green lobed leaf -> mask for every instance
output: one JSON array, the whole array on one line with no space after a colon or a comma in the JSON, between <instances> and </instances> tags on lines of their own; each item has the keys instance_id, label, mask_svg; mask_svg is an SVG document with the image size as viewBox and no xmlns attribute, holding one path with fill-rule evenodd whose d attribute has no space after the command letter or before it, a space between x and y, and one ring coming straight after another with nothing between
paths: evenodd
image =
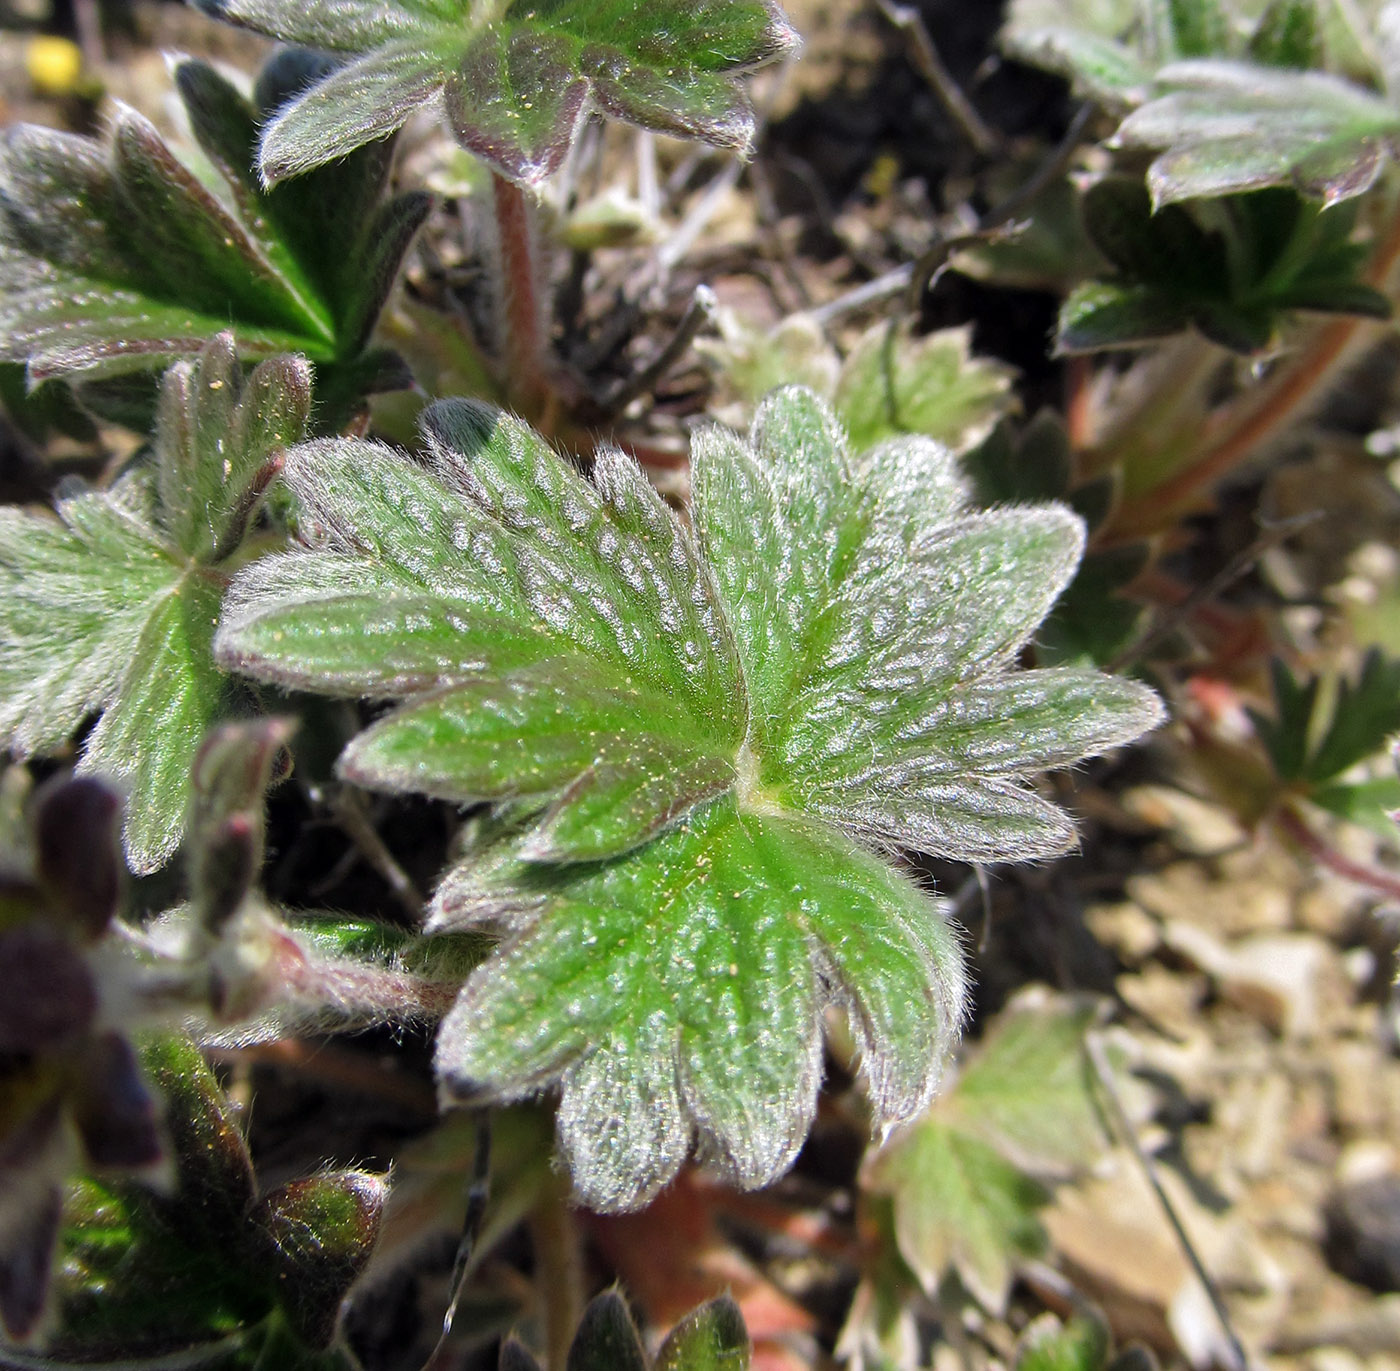
<instances>
[{"instance_id":1,"label":"green lobed leaf","mask_svg":"<svg viewBox=\"0 0 1400 1371\"><path fill-rule=\"evenodd\" d=\"M1019 1166L1040 1173L1074 1174L1105 1146L1107 1139L1096 1096L1093 1071L1084 1048L1085 1035L1094 1022L1093 1009L1014 1008L1000 1015L945 1102L945 1115L959 1128L982 1139Z\"/></svg>"},{"instance_id":2,"label":"green lobed leaf","mask_svg":"<svg viewBox=\"0 0 1400 1371\"><path fill-rule=\"evenodd\" d=\"M1296 72L1242 62L1204 59L1169 64L1156 74L1157 97L1127 116L1114 138L1120 146L1161 150L1149 169L1148 182L1155 205L1284 185L1329 204L1364 193L1374 183L1400 134L1400 110L1351 82L1322 72Z\"/></svg>"},{"instance_id":3,"label":"green lobed leaf","mask_svg":"<svg viewBox=\"0 0 1400 1371\"><path fill-rule=\"evenodd\" d=\"M590 107L636 125L725 147L748 149L755 120L738 75L795 49L797 39L773 0L546 0L476 3L471 0L405 0L386 6L366 0L342 0L312 16L288 0L198 0L206 12L282 39L355 53L347 65L326 75L278 113L263 135L260 166L270 184L323 165L399 128L415 110L440 92L458 140L509 179L534 186L557 170Z\"/></svg>"},{"instance_id":4,"label":"green lobed leaf","mask_svg":"<svg viewBox=\"0 0 1400 1371\"><path fill-rule=\"evenodd\" d=\"M851 446L859 452L891 438L917 434L959 450L979 442L1012 404L1012 369L992 360L972 358L970 329L949 329L912 339L906 329L880 324L856 341L845 362L832 402L846 428Z\"/></svg>"},{"instance_id":5,"label":"green lobed leaf","mask_svg":"<svg viewBox=\"0 0 1400 1371\"><path fill-rule=\"evenodd\" d=\"M866 1184L876 1194L892 1199L897 1250L932 1295L951 1271L982 1302L996 1311L1004 1307L1017 1260L1039 1253L1046 1239L1037 1215L1049 1196L1037 1177L1066 1177L1082 1170L1102 1148L1106 1140L1084 1048L1084 1035L1093 1018L1092 1011L1051 1005L1014 1007L997 1018L951 1090L922 1117L898 1130L866 1165Z\"/></svg>"},{"instance_id":6,"label":"green lobed leaf","mask_svg":"<svg viewBox=\"0 0 1400 1371\"><path fill-rule=\"evenodd\" d=\"M1286 314L1299 309L1390 317L1389 301L1361 278L1367 255L1364 245L1353 241L1355 213L1345 205L1321 211L1289 189L1272 188L1190 205L1170 204L1154 211L1148 191L1136 180L1110 177L1093 184L1083 198L1086 231L1117 275L1078 286L1062 306L1057 343L1061 352L1081 352L1145 344L1193 326L1215 343L1246 353L1271 345Z\"/></svg>"},{"instance_id":7,"label":"green lobed leaf","mask_svg":"<svg viewBox=\"0 0 1400 1371\"><path fill-rule=\"evenodd\" d=\"M448 1097L518 1099L558 1083L560 1139L581 1197L603 1210L637 1206L668 1181L693 1149L743 1186L763 1185L789 1165L810 1126L819 1076L821 1009L842 1004L860 1047L877 1127L914 1115L929 1102L962 1010L963 962L943 910L880 855L899 843L978 861L1061 851L1074 837L1070 820L1028 788L1030 773L1129 741L1160 717L1150 691L1084 670L1014 672L1012 664L1075 569L1083 527L1062 505L974 511L953 455L927 439L897 439L854 457L834 416L812 393L790 388L766 400L747 439L713 429L694 444L692 523L684 525L621 454L604 451L589 483L520 423L472 402L442 402L425 412L423 463L359 441L310 443L290 452L285 469L313 545L253 564L232 585L215 649L219 662L265 679L334 694L362 692L402 701L345 750L340 771L363 784L509 805L436 893L431 929L495 931L502 943L473 973L439 1035L437 1067Z\"/></svg>"},{"instance_id":8,"label":"green lobed leaf","mask_svg":"<svg viewBox=\"0 0 1400 1371\"><path fill-rule=\"evenodd\" d=\"M110 776L129 789L124 843L131 869L144 874L162 865L178 846L189 800L191 767L204 734L225 707L226 682L210 656L225 578L214 563L236 550L260 490L259 471L284 444L301 437L311 399L305 364L285 357L262 363L243 384L230 335L220 335L195 362L174 366L163 383L153 461L124 477L110 491L82 493L60 501L55 512L0 509L0 738L22 755L56 752L91 714L101 716L85 743L80 767Z\"/></svg>"},{"instance_id":9,"label":"green lobed leaf","mask_svg":"<svg viewBox=\"0 0 1400 1371\"><path fill-rule=\"evenodd\" d=\"M18 124L0 141L0 257L6 281L0 300L0 358L26 363L31 385L65 374L86 380L143 371L198 352L207 340L231 327L241 360L299 351L316 363L323 396L323 422L333 422L360 398L355 389L384 364L366 351L367 340L410 239L428 210L428 197L416 193L384 201L392 150L386 142L367 148L294 190L265 192L252 161L266 113L315 68L304 53L279 56L261 84L265 105L256 109L208 64L183 59L173 73L200 151L215 172L208 185L135 110L119 108L108 143Z\"/></svg>"},{"instance_id":10,"label":"green lobed leaf","mask_svg":"<svg viewBox=\"0 0 1400 1371\"><path fill-rule=\"evenodd\" d=\"M914 1125L907 1139L901 1139L881 1153L868 1182L878 1192L904 1196L895 1206L895 1228L899 1251L928 1293L935 1295L951 1271L987 1309L1003 1310L1017 1260L1041 1255L1047 1238L1036 1214L1049 1197L1042 1186L987 1145L931 1117Z\"/></svg>"}]
</instances>

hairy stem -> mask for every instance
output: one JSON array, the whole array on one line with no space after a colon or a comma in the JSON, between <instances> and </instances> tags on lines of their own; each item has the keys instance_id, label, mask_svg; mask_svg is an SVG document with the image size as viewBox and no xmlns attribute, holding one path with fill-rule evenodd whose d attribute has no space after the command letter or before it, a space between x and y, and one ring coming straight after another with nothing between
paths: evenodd
<instances>
[{"instance_id":1,"label":"hairy stem","mask_svg":"<svg viewBox=\"0 0 1400 1371\"><path fill-rule=\"evenodd\" d=\"M526 192L499 174L493 174L493 195L501 276L499 287L505 389L512 406L525 418L536 422L547 407L551 389L547 375L542 285L534 223L534 213Z\"/></svg>"}]
</instances>

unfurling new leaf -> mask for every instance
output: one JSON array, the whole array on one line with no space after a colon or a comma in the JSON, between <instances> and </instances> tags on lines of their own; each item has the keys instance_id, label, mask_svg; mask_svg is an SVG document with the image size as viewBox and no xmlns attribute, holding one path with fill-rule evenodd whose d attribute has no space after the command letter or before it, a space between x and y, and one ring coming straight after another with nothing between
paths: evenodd
<instances>
[{"instance_id":1,"label":"unfurling new leaf","mask_svg":"<svg viewBox=\"0 0 1400 1371\"><path fill-rule=\"evenodd\" d=\"M1074 841L1071 821L1028 786L1031 774L1132 740L1161 717L1150 690L1085 669L1013 670L1015 659L1075 570L1084 536L1077 516L1056 504L975 512L952 455L926 439L899 439L856 456L827 408L809 392L789 388L767 399L747 440L713 429L695 441L691 524L683 524L621 452L602 451L588 482L521 423L470 402L440 402L424 415L425 464L365 441L327 441L295 448L286 465L308 546L256 562L234 581L216 647L221 664L291 688L402 701L345 749L341 774L369 787L510 804L502 835L446 875L433 904L435 928L490 927L503 941L470 978L439 1036L438 1069L448 1096L517 1098L558 1083L560 1137L583 1199L607 1210L639 1205L673 1176L693 1147L744 1186L763 1185L791 1164L815 1112L823 1005L844 1005L862 1050L877 1127L916 1114L929 1101L963 1008L962 956L942 908L880 853L899 843L974 862L1050 856Z\"/></svg>"}]
</instances>

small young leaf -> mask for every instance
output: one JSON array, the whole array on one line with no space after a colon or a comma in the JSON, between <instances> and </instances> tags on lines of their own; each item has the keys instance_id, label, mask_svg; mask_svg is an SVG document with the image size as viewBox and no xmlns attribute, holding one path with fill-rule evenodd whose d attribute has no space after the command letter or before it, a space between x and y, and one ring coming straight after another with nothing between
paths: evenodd
<instances>
[{"instance_id":1,"label":"small young leaf","mask_svg":"<svg viewBox=\"0 0 1400 1371\"><path fill-rule=\"evenodd\" d=\"M268 184L317 168L399 128L415 110L441 91L452 127L461 143L512 181L537 185L559 167L590 106L635 125L745 150L753 135L754 115L737 77L749 69L779 57L796 47L796 38L773 0L624 0L602 7L588 0L500 1L487 5L461 0L405 0L387 6L370 0L341 0L330 16L289 0L197 0L207 12L278 38L358 55L323 77L279 112L263 134L259 166Z\"/></svg>"},{"instance_id":2,"label":"small young leaf","mask_svg":"<svg viewBox=\"0 0 1400 1371\"><path fill-rule=\"evenodd\" d=\"M1400 659L1387 658L1379 649L1372 649L1364 658L1360 673L1354 681L1343 679L1340 683L1329 727L1312 752L1307 765L1306 777L1315 784L1336 777L1380 751L1394 734L1400 733Z\"/></svg>"},{"instance_id":3,"label":"small young leaf","mask_svg":"<svg viewBox=\"0 0 1400 1371\"><path fill-rule=\"evenodd\" d=\"M1095 1104L1082 1038L1093 1014L1073 1009L1021 1007L1000 1016L954 1086L924 1116L898 1131L868 1162L866 1182L876 1194L892 1197L897 1249L931 1294L951 1270L990 1309L1003 1309L1017 1259L1037 1254L1046 1240L1037 1215L1049 1195L1032 1175L1064 1177L1082 1169L1104 1145L1104 1135Z\"/></svg>"},{"instance_id":4,"label":"small young leaf","mask_svg":"<svg viewBox=\"0 0 1400 1371\"><path fill-rule=\"evenodd\" d=\"M1292 72L1247 63L1204 59L1169 64L1156 74L1157 97L1128 116L1114 137L1120 146L1163 150L1149 168L1148 181L1155 205L1282 185L1330 204L1362 194L1374 183L1400 134L1400 110L1349 81L1321 72Z\"/></svg>"},{"instance_id":5,"label":"small young leaf","mask_svg":"<svg viewBox=\"0 0 1400 1371\"><path fill-rule=\"evenodd\" d=\"M1278 660L1273 665L1274 717L1251 713L1254 725L1281 781L1300 782L1327 794L1328 784L1357 764L1377 754L1394 734L1400 733L1400 662L1375 649L1367 653L1356 681L1340 680L1333 698L1323 693L1320 678L1298 679ZM1331 791L1336 803L1344 803L1339 792Z\"/></svg>"},{"instance_id":6,"label":"small young leaf","mask_svg":"<svg viewBox=\"0 0 1400 1371\"><path fill-rule=\"evenodd\" d=\"M1084 1049L1084 1038L1093 1021L1093 1011L1023 1008L1002 1013L944 1103L944 1115L959 1128L980 1137L1017 1165L1038 1172L1072 1174L1106 1144L1104 1125L1096 1103L1092 1070Z\"/></svg>"},{"instance_id":7,"label":"small young leaf","mask_svg":"<svg viewBox=\"0 0 1400 1371\"><path fill-rule=\"evenodd\" d=\"M1011 666L1074 571L1084 530L1063 505L972 511L953 455L927 439L896 439L854 458L834 417L812 393L790 388L764 402L747 441L715 429L694 444L692 524L683 526L622 454L603 451L588 483L519 422L468 402L440 402L424 414L427 467L365 442L312 443L290 453L284 469L316 546L254 563L231 587L216 650L224 665L311 690L403 698L341 756L342 774L375 787L515 804L494 838L446 876L434 904L434 928L505 930L500 948L472 974L438 1038L438 1071L450 1096L516 1099L558 1082L560 1138L582 1198L604 1210L638 1206L671 1178L693 1147L745 1187L765 1184L792 1162L815 1109L823 1005L844 1004L862 1052L877 1126L914 1115L929 1101L961 1011L962 959L941 907L873 852L901 843L973 861L1053 854L1073 841L1071 821L1028 788L1029 774L1129 741L1160 717L1155 697L1138 685L1079 670L1015 672Z\"/></svg>"},{"instance_id":8,"label":"small young leaf","mask_svg":"<svg viewBox=\"0 0 1400 1371\"><path fill-rule=\"evenodd\" d=\"M201 150L223 181L216 196L164 141L153 126L132 110L119 109L109 144L25 125L13 127L0 145L0 255L6 281L0 299L0 357L26 364L31 385L65 374L90 379L143 371L198 352L207 340L231 326L239 358L256 359L280 352L301 352L319 368L324 422L345 414L384 366L383 356L366 352L367 340L408 243L429 205L420 193L383 201L392 153L387 142L366 149L294 190L263 192L252 165L260 128L269 110L316 69L302 53L275 59L261 86L266 105L257 110L208 65L187 59L175 67L175 82Z\"/></svg>"},{"instance_id":9,"label":"small young leaf","mask_svg":"<svg viewBox=\"0 0 1400 1371\"><path fill-rule=\"evenodd\" d=\"M928 1292L934 1295L951 1270L983 1305L994 1311L1003 1310L1017 1259L1040 1256L1047 1240L1037 1214L1049 1197L1042 1186L1004 1158L995 1149L930 1117L912 1126L907 1139L897 1139L881 1154L869 1181L875 1191L903 1196L895 1205L895 1224L900 1253Z\"/></svg>"},{"instance_id":10,"label":"small young leaf","mask_svg":"<svg viewBox=\"0 0 1400 1371\"><path fill-rule=\"evenodd\" d=\"M654 1371L747 1371L750 1357L750 1342L741 1310L731 1297L721 1296L692 1311L668 1335L658 1352Z\"/></svg>"},{"instance_id":11,"label":"small young leaf","mask_svg":"<svg viewBox=\"0 0 1400 1371\"><path fill-rule=\"evenodd\" d=\"M1081 1316L1060 1327L1049 1315L1042 1320L1035 1320L1026 1331L1017 1350L1016 1371L1105 1371L1111 1348L1109 1330L1097 1316Z\"/></svg>"},{"instance_id":12,"label":"small young leaf","mask_svg":"<svg viewBox=\"0 0 1400 1371\"><path fill-rule=\"evenodd\" d=\"M855 343L842 368L832 404L846 427L852 447L860 452L888 439L917 433L959 451L980 441L1011 405L1012 369L992 360L972 358L970 329L948 329L918 338L911 337L906 327L894 328L881 324L870 329Z\"/></svg>"},{"instance_id":13,"label":"small young leaf","mask_svg":"<svg viewBox=\"0 0 1400 1371\"><path fill-rule=\"evenodd\" d=\"M721 315L721 338L696 345L720 374L723 394L736 400L721 407L721 415L748 423L764 394L783 385L803 385L828 399L847 430L852 447L864 450L892 438L919 435L961 451L981 441L1015 401L1011 389L1014 372L1001 363L971 355L969 329L948 329L915 338L906 326L875 325L856 340L843 362L812 315L790 315L769 332L751 328L731 314Z\"/></svg>"},{"instance_id":14,"label":"small young leaf","mask_svg":"<svg viewBox=\"0 0 1400 1371\"><path fill-rule=\"evenodd\" d=\"M129 864L140 874L161 866L178 844L188 802L191 764L204 734L223 706L226 685L210 654L224 580L213 564L236 550L266 476L259 472L282 446L302 436L310 403L310 370L297 359L273 359L254 369L244 389L235 361L233 338L226 334L214 339L197 362L172 367L163 384L153 463L124 476L110 491L77 494L59 502L56 520L46 512L0 509L0 737L23 756L60 748L90 713L102 714L86 744L81 766L116 778L130 788L125 840Z\"/></svg>"}]
</instances>

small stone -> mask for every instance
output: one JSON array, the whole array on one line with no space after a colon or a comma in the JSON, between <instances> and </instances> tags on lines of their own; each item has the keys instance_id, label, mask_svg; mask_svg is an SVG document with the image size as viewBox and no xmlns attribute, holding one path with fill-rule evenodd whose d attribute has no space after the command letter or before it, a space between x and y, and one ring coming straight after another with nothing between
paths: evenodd
<instances>
[{"instance_id":1,"label":"small stone","mask_svg":"<svg viewBox=\"0 0 1400 1371\"><path fill-rule=\"evenodd\" d=\"M1186 923L1223 938L1290 928L1292 921L1291 899L1276 870L1268 869L1268 861L1254 853L1245 851L1226 873L1215 874L1201 861L1179 861L1156 873L1131 879L1128 884L1129 896L1162 921Z\"/></svg>"},{"instance_id":2,"label":"small stone","mask_svg":"<svg viewBox=\"0 0 1400 1371\"><path fill-rule=\"evenodd\" d=\"M1329 1200L1324 1211L1326 1228L1324 1252L1330 1265L1341 1275L1380 1293L1400 1292L1400 1176L1392 1174L1340 1187Z\"/></svg>"},{"instance_id":3,"label":"small stone","mask_svg":"<svg viewBox=\"0 0 1400 1371\"><path fill-rule=\"evenodd\" d=\"M1316 1035L1320 1025L1322 986L1329 970L1329 950L1320 939L1304 934L1269 934L1243 939L1229 946L1195 924L1173 921L1162 932L1165 944L1217 983L1221 996L1280 1035L1293 1039L1309 1039Z\"/></svg>"},{"instance_id":4,"label":"small stone","mask_svg":"<svg viewBox=\"0 0 1400 1371\"><path fill-rule=\"evenodd\" d=\"M1160 946L1161 937L1158 923L1138 905L1129 901L1094 905L1085 912L1085 923L1089 930L1101 944L1115 953L1125 966L1138 966Z\"/></svg>"},{"instance_id":5,"label":"small stone","mask_svg":"<svg viewBox=\"0 0 1400 1371\"><path fill-rule=\"evenodd\" d=\"M1166 831L1174 847L1180 852L1198 856L1217 855L1246 843L1245 831L1232 813L1223 807L1198 798L1174 787L1161 785L1144 785L1131 788L1120 797L1123 807L1141 822Z\"/></svg>"},{"instance_id":6,"label":"small stone","mask_svg":"<svg viewBox=\"0 0 1400 1371\"><path fill-rule=\"evenodd\" d=\"M1206 997L1207 985L1203 976L1172 972L1159 965L1149 963L1139 974L1120 976L1115 985L1122 1000L1158 1030L1179 1038L1187 1038L1200 1029L1200 1005Z\"/></svg>"}]
</instances>

